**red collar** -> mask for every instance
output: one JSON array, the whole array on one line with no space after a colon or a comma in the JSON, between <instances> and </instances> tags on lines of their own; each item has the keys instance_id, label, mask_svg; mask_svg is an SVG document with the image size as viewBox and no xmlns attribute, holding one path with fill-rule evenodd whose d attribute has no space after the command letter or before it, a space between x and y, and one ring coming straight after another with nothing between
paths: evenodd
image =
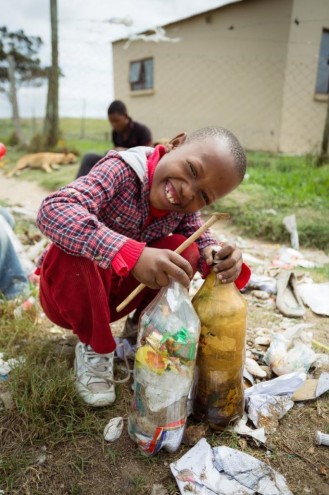
<instances>
[{"instance_id":1,"label":"red collar","mask_svg":"<svg viewBox=\"0 0 329 495\"><path fill-rule=\"evenodd\" d=\"M154 150L154 152L150 156L147 161L149 185L151 189L155 169L160 159L166 154L166 150L165 146L161 145L157 145ZM167 215L168 211L155 208L150 204L149 207L149 217L163 217Z\"/></svg>"}]
</instances>

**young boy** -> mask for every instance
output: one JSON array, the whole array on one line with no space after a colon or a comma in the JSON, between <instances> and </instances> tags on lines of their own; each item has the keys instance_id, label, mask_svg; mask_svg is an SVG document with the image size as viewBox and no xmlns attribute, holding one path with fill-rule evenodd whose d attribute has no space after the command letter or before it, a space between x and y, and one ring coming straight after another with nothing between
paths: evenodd
<instances>
[{"instance_id":1,"label":"young boy","mask_svg":"<svg viewBox=\"0 0 329 495\"><path fill-rule=\"evenodd\" d=\"M189 135L181 134L172 139L167 147L160 145L155 148L138 147L122 152L111 151L88 174L47 197L42 203L37 220L40 230L53 241L40 263L40 302L49 319L59 326L73 330L81 340L76 347L76 387L85 402L94 406L104 406L114 402L113 355L115 344L109 324L137 309L138 315L161 287L167 286L171 276L187 287L197 268L205 275L213 261L213 247L219 243L208 231L180 255L173 251L202 224L199 209L226 195L239 185L245 174L246 158L241 145L233 134L221 127L206 127ZM249 279L249 268L243 265L241 251L233 245L222 243L222 248L216 255L215 269L223 283L235 282L241 289ZM141 281L147 286L121 313L117 313L116 308Z\"/></svg>"}]
</instances>

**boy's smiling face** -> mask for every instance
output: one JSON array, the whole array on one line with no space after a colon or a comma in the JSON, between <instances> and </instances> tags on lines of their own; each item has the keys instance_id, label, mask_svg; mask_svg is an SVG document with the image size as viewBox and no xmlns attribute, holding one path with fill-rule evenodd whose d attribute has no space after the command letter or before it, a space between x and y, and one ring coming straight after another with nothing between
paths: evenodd
<instances>
[{"instance_id":1,"label":"boy's smiling face","mask_svg":"<svg viewBox=\"0 0 329 495\"><path fill-rule=\"evenodd\" d=\"M155 169L150 194L150 204L157 209L189 213L196 212L205 206L228 194L240 184L241 178L234 163L234 157L223 140L219 138L212 137L201 140L197 140L184 144L185 135L180 135L172 141L175 148L161 158Z\"/></svg>"}]
</instances>

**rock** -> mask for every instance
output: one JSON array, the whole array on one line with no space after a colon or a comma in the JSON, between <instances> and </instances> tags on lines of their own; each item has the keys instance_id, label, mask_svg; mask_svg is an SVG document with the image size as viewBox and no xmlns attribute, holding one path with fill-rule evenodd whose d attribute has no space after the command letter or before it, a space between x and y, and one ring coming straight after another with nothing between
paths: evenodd
<instances>
[{"instance_id":1,"label":"rock","mask_svg":"<svg viewBox=\"0 0 329 495\"><path fill-rule=\"evenodd\" d=\"M252 375L257 377L262 378L266 377L266 372L262 369L260 367L257 362L252 359L247 357L245 362L245 366L248 372Z\"/></svg>"},{"instance_id":2,"label":"rock","mask_svg":"<svg viewBox=\"0 0 329 495\"><path fill-rule=\"evenodd\" d=\"M271 342L271 338L270 337L262 336L257 336L254 341L256 345L269 346Z\"/></svg>"},{"instance_id":3,"label":"rock","mask_svg":"<svg viewBox=\"0 0 329 495\"><path fill-rule=\"evenodd\" d=\"M0 395L0 412L1 410L1 409L8 410L12 409L14 404L13 403L12 397L10 393L8 392L1 392Z\"/></svg>"},{"instance_id":4,"label":"rock","mask_svg":"<svg viewBox=\"0 0 329 495\"><path fill-rule=\"evenodd\" d=\"M251 293L252 295L258 299L262 300L266 300L269 299L270 296L269 295L266 291L258 290L253 290Z\"/></svg>"},{"instance_id":5,"label":"rock","mask_svg":"<svg viewBox=\"0 0 329 495\"><path fill-rule=\"evenodd\" d=\"M183 438L183 443L190 446L194 446L202 437L205 437L208 431L208 427L207 425L202 423L203 424L188 426L185 430Z\"/></svg>"},{"instance_id":6,"label":"rock","mask_svg":"<svg viewBox=\"0 0 329 495\"><path fill-rule=\"evenodd\" d=\"M118 439L121 435L123 430L124 422L122 417L116 417L111 419L104 429L104 437L106 441L114 441Z\"/></svg>"},{"instance_id":7,"label":"rock","mask_svg":"<svg viewBox=\"0 0 329 495\"><path fill-rule=\"evenodd\" d=\"M155 484L152 486L151 495L169 495L168 492L164 486L160 484Z\"/></svg>"},{"instance_id":8,"label":"rock","mask_svg":"<svg viewBox=\"0 0 329 495\"><path fill-rule=\"evenodd\" d=\"M260 368L266 373L266 377L267 379L271 379L272 377L272 371L269 366L263 365L261 365Z\"/></svg>"}]
</instances>

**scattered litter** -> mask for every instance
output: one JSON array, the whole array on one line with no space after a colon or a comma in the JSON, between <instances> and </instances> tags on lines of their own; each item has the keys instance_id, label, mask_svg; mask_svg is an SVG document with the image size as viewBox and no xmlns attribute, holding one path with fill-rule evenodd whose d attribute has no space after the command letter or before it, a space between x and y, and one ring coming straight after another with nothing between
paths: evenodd
<instances>
[{"instance_id":1,"label":"scattered litter","mask_svg":"<svg viewBox=\"0 0 329 495\"><path fill-rule=\"evenodd\" d=\"M257 336L254 340L255 345L268 346L269 346L271 342L271 338L268 336Z\"/></svg>"},{"instance_id":2,"label":"scattered litter","mask_svg":"<svg viewBox=\"0 0 329 495\"><path fill-rule=\"evenodd\" d=\"M245 362L245 367L250 374L256 377L262 378L266 377L266 373L258 364L255 360L248 357L246 357Z\"/></svg>"},{"instance_id":3,"label":"scattered litter","mask_svg":"<svg viewBox=\"0 0 329 495\"><path fill-rule=\"evenodd\" d=\"M256 428L264 428L266 433L273 433L276 429L279 423L279 420L295 405L288 395L282 396L277 395L273 396L269 395L253 394L248 401L248 416L254 424Z\"/></svg>"},{"instance_id":4,"label":"scattered litter","mask_svg":"<svg viewBox=\"0 0 329 495\"><path fill-rule=\"evenodd\" d=\"M258 258L248 253L244 253L243 256L244 261L248 264L253 265L265 265L266 263L265 261Z\"/></svg>"},{"instance_id":5,"label":"scattered litter","mask_svg":"<svg viewBox=\"0 0 329 495\"><path fill-rule=\"evenodd\" d=\"M305 382L306 378L306 373L301 371L283 375L277 378L259 383L245 390L245 397L248 398L252 395L258 394L271 395L281 395L292 394Z\"/></svg>"},{"instance_id":6,"label":"scattered litter","mask_svg":"<svg viewBox=\"0 0 329 495\"><path fill-rule=\"evenodd\" d=\"M243 372L243 377L249 384L253 385L254 383L254 379L251 373L250 374L246 368L245 366Z\"/></svg>"},{"instance_id":7,"label":"scattered litter","mask_svg":"<svg viewBox=\"0 0 329 495\"><path fill-rule=\"evenodd\" d=\"M184 434L183 437L183 443L186 445L192 446L196 444L202 437L205 437L208 432L209 428L207 424L205 423L201 423L197 425L191 425L185 428Z\"/></svg>"},{"instance_id":8,"label":"scattered litter","mask_svg":"<svg viewBox=\"0 0 329 495\"><path fill-rule=\"evenodd\" d=\"M274 373L279 376L296 371L303 371L307 372L312 364L316 359L316 353L311 349L312 337L312 332L306 332L306 328L308 328L308 324L300 324L293 327L289 328L284 332L274 334L272 342L265 355L264 358L265 363L268 364Z\"/></svg>"},{"instance_id":9,"label":"scattered litter","mask_svg":"<svg viewBox=\"0 0 329 495\"><path fill-rule=\"evenodd\" d=\"M24 363L24 358L22 357L15 359L16 358L11 358L6 361L3 358L4 354L0 352L0 381L2 380L6 380L8 377L9 372L15 367L23 363Z\"/></svg>"},{"instance_id":10,"label":"scattered litter","mask_svg":"<svg viewBox=\"0 0 329 495\"><path fill-rule=\"evenodd\" d=\"M320 353L316 355L316 360L314 361L312 366L314 367L316 371L328 371L329 373L329 354L321 353Z\"/></svg>"},{"instance_id":11,"label":"scattered litter","mask_svg":"<svg viewBox=\"0 0 329 495\"><path fill-rule=\"evenodd\" d=\"M244 413L242 418L232 426L227 428L228 431L233 431L238 434L244 436L249 436L254 438L258 441L262 443L266 443L266 438L264 426L256 429L253 429L248 426L247 425L248 417L246 413Z\"/></svg>"},{"instance_id":12,"label":"scattered litter","mask_svg":"<svg viewBox=\"0 0 329 495\"><path fill-rule=\"evenodd\" d=\"M127 339L118 337L113 338L115 341L117 346L115 352L117 356L119 359L124 360L124 356L128 359L133 360L135 359L136 345L137 344L130 344L130 343Z\"/></svg>"},{"instance_id":13,"label":"scattered litter","mask_svg":"<svg viewBox=\"0 0 329 495\"><path fill-rule=\"evenodd\" d=\"M161 484L154 484L152 487L151 495L168 495L168 492L165 487Z\"/></svg>"},{"instance_id":14,"label":"scattered litter","mask_svg":"<svg viewBox=\"0 0 329 495\"><path fill-rule=\"evenodd\" d=\"M284 270L278 274L277 281L277 290L276 305L278 309L282 314L286 316L295 318L304 316L305 310L303 303L298 290L296 278L294 273L288 270Z\"/></svg>"},{"instance_id":15,"label":"scattered litter","mask_svg":"<svg viewBox=\"0 0 329 495\"><path fill-rule=\"evenodd\" d=\"M109 442L112 442L118 439L121 435L123 430L124 422L122 417L116 417L111 419L104 429L104 439Z\"/></svg>"},{"instance_id":16,"label":"scattered litter","mask_svg":"<svg viewBox=\"0 0 329 495\"><path fill-rule=\"evenodd\" d=\"M32 296L31 296L27 299L20 305L16 308L15 309L13 313L16 319L21 317L23 313L23 312L30 311L36 304L36 299Z\"/></svg>"},{"instance_id":17,"label":"scattered litter","mask_svg":"<svg viewBox=\"0 0 329 495\"><path fill-rule=\"evenodd\" d=\"M329 390L329 372L322 372L318 379L310 379L306 380L302 387L301 387L295 391L291 399L296 402L299 401L310 400L319 397Z\"/></svg>"},{"instance_id":18,"label":"scattered litter","mask_svg":"<svg viewBox=\"0 0 329 495\"><path fill-rule=\"evenodd\" d=\"M0 412L3 410L8 410L12 409L14 403L11 395L8 391L6 392L1 392L0 395Z\"/></svg>"},{"instance_id":19,"label":"scattered litter","mask_svg":"<svg viewBox=\"0 0 329 495\"><path fill-rule=\"evenodd\" d=\"M284 269L290 270L297 266L308 268L313 268L318 265L313 262L305 259L301 253L295 249L283 247L279 251L278 257L275 257L272 263L274 266L283 268Z\"/></svg>"},{"instance_id":20,"label":"scattered litter","mask_svg":"<svg viewBox=\"0 0 329 495\"><path fill-rule=\"evenodd\" d=\"M253 290L251 293L254 297L261 300L265 300L269 299L270 296L269 296L268 292L261 290Z\"/></svg>"},{"instance_id":21,"label":"scattered litter","mask_svg":"<svg viewBox=\"0 0 329 495\"><path fill-rule=\"evenodd\" d=\"M317 431L315 435L315 443L318 445L322 445L329 446L329 434L325 434L319 431Z\"/></svg>"},{"instance_id":22,"label":"scattered litter","mask_svg":"<svg viewBox=\"0 0 329 495\"><path fill-rule=\"evenodd\" d=\"M182 495L189 493L197 495L251 495L255 494L268 495L292 495L283 476L266 464L243 452L224 446L212 448L203 437L198 443L176 462L169 465Z\"/></svg>"},{"instance_id":23,"label":"scattered litter","mask_svg":"<svg viewBox=\"0 0 329 495\"><path fill-rule=\"evenodd\" d=\"M44 464L47 459L47 448L46 446L42 446L40 449L35 461L35 462L37 465L41 465Z\"/></svg>"},{"instance_id":24,"label":"scattered litter","mask_svg":"<svg viewBox=\"0 0 329 495\"><path fill-rule=\"evenodd\" d=\"M287 230L290 234L291 244L292 248L298 250L299 248L299 240L297 226L296 217L294 214L289 216L284 217L283 222L283 223Z\"/></svg>"},{"instance_id":25,"label":"scattered litter","mask_svg":"<svg viewBox=\"0 0 329 495\"><path fill-rule=\"evenodd\" d=\"M308 306L314 313L325 316L329 316L329 283L310 284L304 283L298 286L299 292L304 304Z\"/></svg>"}]
</instances>

